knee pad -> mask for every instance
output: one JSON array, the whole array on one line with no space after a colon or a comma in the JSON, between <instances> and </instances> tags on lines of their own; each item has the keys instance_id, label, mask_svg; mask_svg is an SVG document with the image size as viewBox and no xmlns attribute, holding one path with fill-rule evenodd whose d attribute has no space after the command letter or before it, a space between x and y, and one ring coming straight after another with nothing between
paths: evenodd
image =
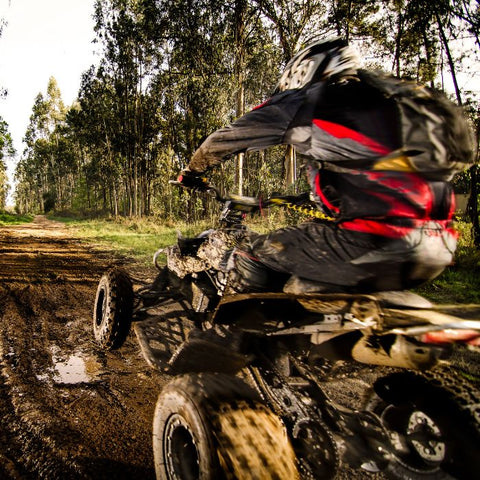
<instances>
[{"instance_id":1,"label":"knee pad","mask_svg":"<svg viewBox=\"0 0 480 480\"><path fill-rule=\"evenodd\" d=\"M282 273L272 270L258 260L249 251L241 250L234 251L234 267L230 273L229 283L232 288L239 293L259 291L281 291L288 276Z\"/></svg>"}]
</instances>

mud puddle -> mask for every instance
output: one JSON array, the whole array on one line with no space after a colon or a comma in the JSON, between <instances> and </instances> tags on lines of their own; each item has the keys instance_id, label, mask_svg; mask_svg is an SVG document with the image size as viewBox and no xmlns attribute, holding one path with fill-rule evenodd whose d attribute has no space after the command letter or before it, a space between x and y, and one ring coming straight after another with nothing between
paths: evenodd
<instances>
[{"instance_id":1,"label":"mud puddle","mask_svg":"<svg viewBox=\"0 0 480 480\"><path fill-rule=\"evenodd\" d=\"M19 479L154 479L151 426L156 399L162 386L168 379L147 366L132 333L123 348L114 352L104 352L95 345L91 329L91 315L98 281L108 266L129 261L114 257L110 252L93 249L72 238L62 226L38 216L33 223L16 227L0 228L0 480Z\"/></svg>"},{"instance_id":2,"label":"mud puddle","mask_svg":"<svg viewBox=\"0 0 480 480\"><path fill-rule=\"evenodd\" d=\"M107 373L95 356L89 355L82 352L75 352L66 357L61 352L59 348L55 346L51 348L52 352L52 357L53 367L41 377L50 380L56 384L66 384L70 385L86 383L92 383L102 378L102 375L106 375Z\"/></svg>"}]
</instances>

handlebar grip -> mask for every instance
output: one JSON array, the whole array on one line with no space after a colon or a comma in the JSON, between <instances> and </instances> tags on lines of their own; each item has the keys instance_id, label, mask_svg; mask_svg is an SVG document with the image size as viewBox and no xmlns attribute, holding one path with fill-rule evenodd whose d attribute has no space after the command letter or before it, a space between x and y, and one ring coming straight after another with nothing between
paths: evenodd
<instances>
[{"instance_id":1,"label":"handlebar grip","mask_svg":"<svg viewBox=\"0 0 480 480\"><path fill-rule=\"evenodd\" d=\"M220 193L218 189L212 185L207 183L206 183L201 186L203 186L202 190L206 192L213 192L213 193L215 197L218 201L225 202L226 200ZM191 188L196 188L194 187L190 187L181 182L177 180L169 180L169 184L181 187L190 189Z\"/></svg>"}]
</instances>

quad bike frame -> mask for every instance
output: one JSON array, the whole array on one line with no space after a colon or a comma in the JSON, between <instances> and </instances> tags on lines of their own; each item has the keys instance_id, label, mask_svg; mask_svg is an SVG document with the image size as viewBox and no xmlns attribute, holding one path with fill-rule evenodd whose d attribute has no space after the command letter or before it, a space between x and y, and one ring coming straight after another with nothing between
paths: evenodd
<instances>
[{"instance_id":1,"label":"quad bike frame","mask_svg":"<svg viewBox=\"0 0 480 480\"><path fill-rule=\"evenodd\" d=\"M449 355L450 347L422 343L409 332L427 329L426 317L435 322L438 329L456 325L458 318L431 309L429 304L414 294L375 295L254 293L223 297L214 307L211 314L204 309L212 308L212 292L204 287L209 284L200 275L165 289L163 271L153 282L134 291L133 284L124 270L114 270L107 273L108 280L100 282L95 309L94 329L98 340L108 349L118 348L125 338L132 320L143 353L149 364L184 380L176 389L199 384L211 403L218 394L219 384L240 375L243 382L255 391L255 412L262 406L281 421L294 452L296 471L300 478L333 478L341 465L373 471L383 470L393 478L437 478L438 473L469 475L479 465L471 447L479 438L479 410L469 415L465 406L472 403L476 390L466 379L454 378L446 369L431 369ZM150 321L150 314L175 303L192 327L208 328L213 324L224 325L239 334L240 342L250 346L244 351L226 353L185 341L160 361L151 340L158 341L158 337L146 334L143 326ZM324 392L322 366L337 359L390 367L392 373L376 381L365 407L360 409L338 404ZM165 416L166 402L161 393L154 423L154 450L164 452L166 438L178 428L184 430L182 423L168 423ZM445 413L431 406L423 396L449 409L452 420L446 424L440 420ZM464 424L465 438L459 438L451 422ZM157 472L176 468L159 460L156 453ZM209 469L216 474L207 478L217 478L219 466L214 461ZM460 463L451 457L459 452L457 443L463 445ZM169 433L162 441L158 440L166 421ZM230 394L227 404L236 403L236 394ZM110 319L110 327L102 328L103 318ZM216 415L217 407L202 416ZM212 383L216 384L214 395L208 391ZM223 453L224 460L235 455L231 452ZM175 450L176 442L167 442L169 448ZM214 438L215 450L223 451ZM454 441L444 438L444 430ZM204 431L217 428L210 424ZM158 478L169 478L158 473Z\"/></svg>"}]
</instances>

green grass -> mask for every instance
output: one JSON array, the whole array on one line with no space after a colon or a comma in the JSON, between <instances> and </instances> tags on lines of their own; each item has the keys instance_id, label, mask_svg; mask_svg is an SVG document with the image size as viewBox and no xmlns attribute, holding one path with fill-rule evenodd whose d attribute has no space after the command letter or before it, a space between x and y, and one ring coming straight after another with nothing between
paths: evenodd
<instances>
[{"instance_id":1,"label":"green grass","mask_svg":"<svg viewBox=\"0 0 480 480\"><path fill-rule=\"evenodd\" d=\"M12 225L16 225L26 223L32 222L33 218L34 218L33 215L22 215L12 214L7 212L3 212L1 213L0 214L0 226Z\"/></svg>"},{"instance_id":2,"label":"green grass","mask_svg":"<svg viewBox=\"0 0 480 480\"><path fill-rule=\"evenodd\" d=\"M203 221L192 224L187 224L181 221L173 222L153 218L137 219L118 218L98 219L79 219L72 216L49 216L50 219L63 222L75 237L95 243L124 255L132 256L145 265L152 264L153 255L158 249L175 244L178 230L183 236L193 236L212 227L208 221ZM248 221L249 226L256 232L265 233L277 227L282 220L275 216L270 216L266 218L256 218ZM160 261L165 261L165 257L160 256Z\"/></svg>"},{"instance_id":3,"label":"green grass","mask_svg":"<svg viewBox=\"0 0 480 480\"><path fill-rule=\"evenodd\" d=\"M151 219L133 220L129 219L77 220L71 218L57 217L50 217L55 220L63 222L77 238L92 242L122 254L134 257L143 264L152 264L153 255L158 249L176 243L177 229L183 236L192 236L207 228L206 224L189 225L181 223L169 224L159 220Z\"/></svg>"}]
</instances>

